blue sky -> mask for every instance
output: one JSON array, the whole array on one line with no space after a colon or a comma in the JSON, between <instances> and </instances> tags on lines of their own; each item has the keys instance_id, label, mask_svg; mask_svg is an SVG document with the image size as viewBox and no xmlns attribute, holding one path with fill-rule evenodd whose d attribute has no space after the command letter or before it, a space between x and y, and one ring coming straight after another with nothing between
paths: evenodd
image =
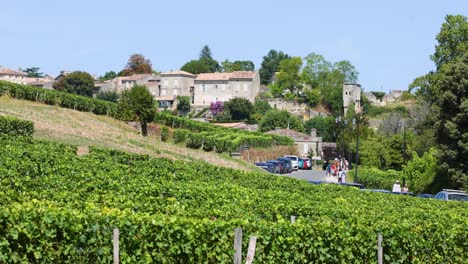
<instances>
[{"instance_id":1,"label":"blue sky","mask_svg":"<svg viewBox=\"0 0 468 264\"><path fill-rule=\"evenodd\" d=\"M350 60L359 72L359 81L366 91L388 91L392 89L406 89L411 80L435 68L428 56L434 52L435 39L446 14L461 14L467 16L468 1L454 0L402 0L384 1L318 1L295 0L283 1L244 0L230 1L213 0L183 1L151 1L135 0L131 1L83 0L79 1L25 0L3 1L0 5L0 65L14 69L37 66L44 72L55 76L62 70L83 70L99 76L110 70L119 71L123 69L130 55L139 52L152 61L154 70L163 71L178 69L186 62L197 58L203 45L208 44L216 60L252 60L258 69L264 56L272 49L284 51L290 55L303 57L312 52L322 54L328 61Z\"/></svg>"}]
</instances>

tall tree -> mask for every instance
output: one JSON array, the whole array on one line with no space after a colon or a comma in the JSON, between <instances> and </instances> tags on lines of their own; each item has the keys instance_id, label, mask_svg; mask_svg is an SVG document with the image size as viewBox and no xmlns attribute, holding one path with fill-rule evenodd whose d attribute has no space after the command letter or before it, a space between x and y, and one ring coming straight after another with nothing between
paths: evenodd
<instances>
[{"instance_id":1,"label":"tall tree","mask_svg":"<svg viewBox=\"0 0 468 264\"><path fill-rule=\"evenodd\" d=\"M466 160L468 156L468 52L465 55L452 63L445 64L441 66L438 73L439 77L435 85L440 94L435 102L436 115L435 117L436 141L439 145L440 151L440 160L442 169L446 172L451 186L457 188L468 188L468 164Z\"/></svg>"},{"instance_id":2,"label":"tall tree","mask_svg":"<svg viewBox=\"0 0 468 264\"><path fill-rule=\"evenodd\" d=\"M278 70L279 65L281 60L290 58L290 56L282 52L283 51L270 50L268 54L267 55L263 57L263 60L259 72L262 84L266 84L270 83L271 80L274 75Z\"/></svg>"},{"instance_id":3,"label":"tall tree","mask_svg":"<svg viewBox=\"0 0 468 264\"><path fill-rule=\"evenodd\" d=\"M279 72L277 78L277 83L281 90L282 91L286 91L286 93L292 95L292 97L296 97L302 90L303 84L300 72L302 65L302 59L299 57L292 57L292 58L281 60L279 67Z\"/></svg>"},{"instance_id":4,"label":"tall tree","mask_svg":"<svg viewBox=\"0 0 468 264\"><path fill-rule=\"evenodd\" d=\"M344 75L345 82L350 83L357 83L359 74L354 65L352 65L350 61L346 60L336 62L333 67Z\"/></svg>"},{"instance_id":5,"label":"tall tree","mask_svg":"<svg viewBox=\"0 0 468 264\"><path fill-rule=\"evenodd\" d=\"M156 112L155 103L153 97L146 87L142 85L134 85L131 89L124 91L118 105L118 112L126 112L128 111L132 113L134 118L135 119L140 122L142 134L143 136L147 136L147 123L153 121Z\"/></svg>"},{"instance_id":6,"label":"tall tree","mask_svg":"<svg viewBox=\"0 0 468 264\"><path fill-rule=\"evenodd\" d=\"M41 78L45 75L41 72L39 72L40 67L30 67L32 68L27 68L23 71L28 74L27 75L28 77L37 78Z\"/></svg>"},{"instance_id":7,"label":"tall tree","mask_svg":"<svg viewBox=\"0 0 468 264\"><path fill-rule=\"evenodd\" d=\"M75 71L61 78L55 83L53 85L54 90L64 91L76 94L85 96L92 97L94 86L94 78L88 73L80 71Z\"/></svg>"},{"instance_id":8,"label":"tall tree","mask_svg":"<svg viewBox=\"0 0 468 264\"><path fill-rule=\"evenodd\" d=\"M206 46L203 46L202 50L201 50L199 58L200 60L209 59L213 60L211 49L207 46L209 45L204 45Z\"/></svg>"},{"instance_id":9,"label":"tall tree","mask_svg":"<svg viewBox=\"0 0 468 264\"><path fill-rule=\"evenodd\" d=\"M443 23L440 31L436 37L438 44L435 48L435 53L430 57L435 63L438 69L444 64L455 61L459 57L463 56L468 50L468 25L467 18L462 15L447 15L445 18L445 23Z\"/></svg>"},{"instance_id":10,"label":"tall tree","mask_svg":"<svg viewBox=\"0 0 468 264\"><path fill-rule=\"evenodd\" d=\"M125 68L120 73L119 71L119 76L129 76L135 74L150 74L153 72L152 67L150 60L145 58L142 54L134 54L130 56L130 57Z\"/></svg>"}]
</instances>

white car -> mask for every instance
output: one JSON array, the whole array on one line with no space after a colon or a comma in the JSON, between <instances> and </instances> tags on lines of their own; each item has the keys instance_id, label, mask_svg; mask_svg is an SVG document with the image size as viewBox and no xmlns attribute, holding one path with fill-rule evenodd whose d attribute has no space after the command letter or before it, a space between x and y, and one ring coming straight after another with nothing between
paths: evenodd
<instances>
[{"instance_id":1,"label":"white car","mask_svg":"<svg viewBox=\"0 0 468 264\"><path fill-rule=\"evenodd\" d=\"M298 169L298 157L293 155L286 155L283 157L291 159L292 163L292 165L293 169L297 171Z\"/></svg>"}]
</instances>

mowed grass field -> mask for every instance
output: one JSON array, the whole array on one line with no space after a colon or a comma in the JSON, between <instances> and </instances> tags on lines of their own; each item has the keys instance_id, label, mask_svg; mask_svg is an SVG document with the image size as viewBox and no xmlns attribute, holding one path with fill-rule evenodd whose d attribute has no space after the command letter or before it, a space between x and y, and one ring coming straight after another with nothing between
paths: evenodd
<instances>
[{"instance_id":1,"label":"mowed grass field","mask_svg":"<svg viewBox=\"0 0 468 264\"><path fill-rule=\"evenodd\" d=\"M242 160L233 159L226 154L219 154L212 152L206 152L202 150L189 149L182 145L177 145L160 141L156 136L141 137L140 131L125 122L120 121L107 116L96 115L88 112L81 112L56 106L47 105L40 103L22 100L13 99L6 96L0 96L0 115L7 116L12 116L34 122L35 129L34 138L44 139L81 146L85 149L89 146L95 146L116 149L139 154L147 154L151 156L169 158L175 160L183 160L188 161L201 160L214 165L224 167L238 169L246 171L263 171Z\"/></svg>"}]
</instances>

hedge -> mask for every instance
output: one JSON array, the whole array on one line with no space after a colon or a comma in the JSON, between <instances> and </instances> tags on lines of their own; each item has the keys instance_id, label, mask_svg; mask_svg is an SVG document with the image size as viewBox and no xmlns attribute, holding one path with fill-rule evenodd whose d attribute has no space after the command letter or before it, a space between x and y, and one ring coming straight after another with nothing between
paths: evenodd
<instances>
[{"instance_id":1,"label":"hedge","mask_svg":"<svg viewBox=\"0 0 468 264\"><path fill-rule=\"evenodd\" d=\"M0 134L5 134L17 136L32 136L34 132L34 126L33 122L24 120L21 120L14 117L2 116L0 116Z\"/></svg>"}]
</instances>

